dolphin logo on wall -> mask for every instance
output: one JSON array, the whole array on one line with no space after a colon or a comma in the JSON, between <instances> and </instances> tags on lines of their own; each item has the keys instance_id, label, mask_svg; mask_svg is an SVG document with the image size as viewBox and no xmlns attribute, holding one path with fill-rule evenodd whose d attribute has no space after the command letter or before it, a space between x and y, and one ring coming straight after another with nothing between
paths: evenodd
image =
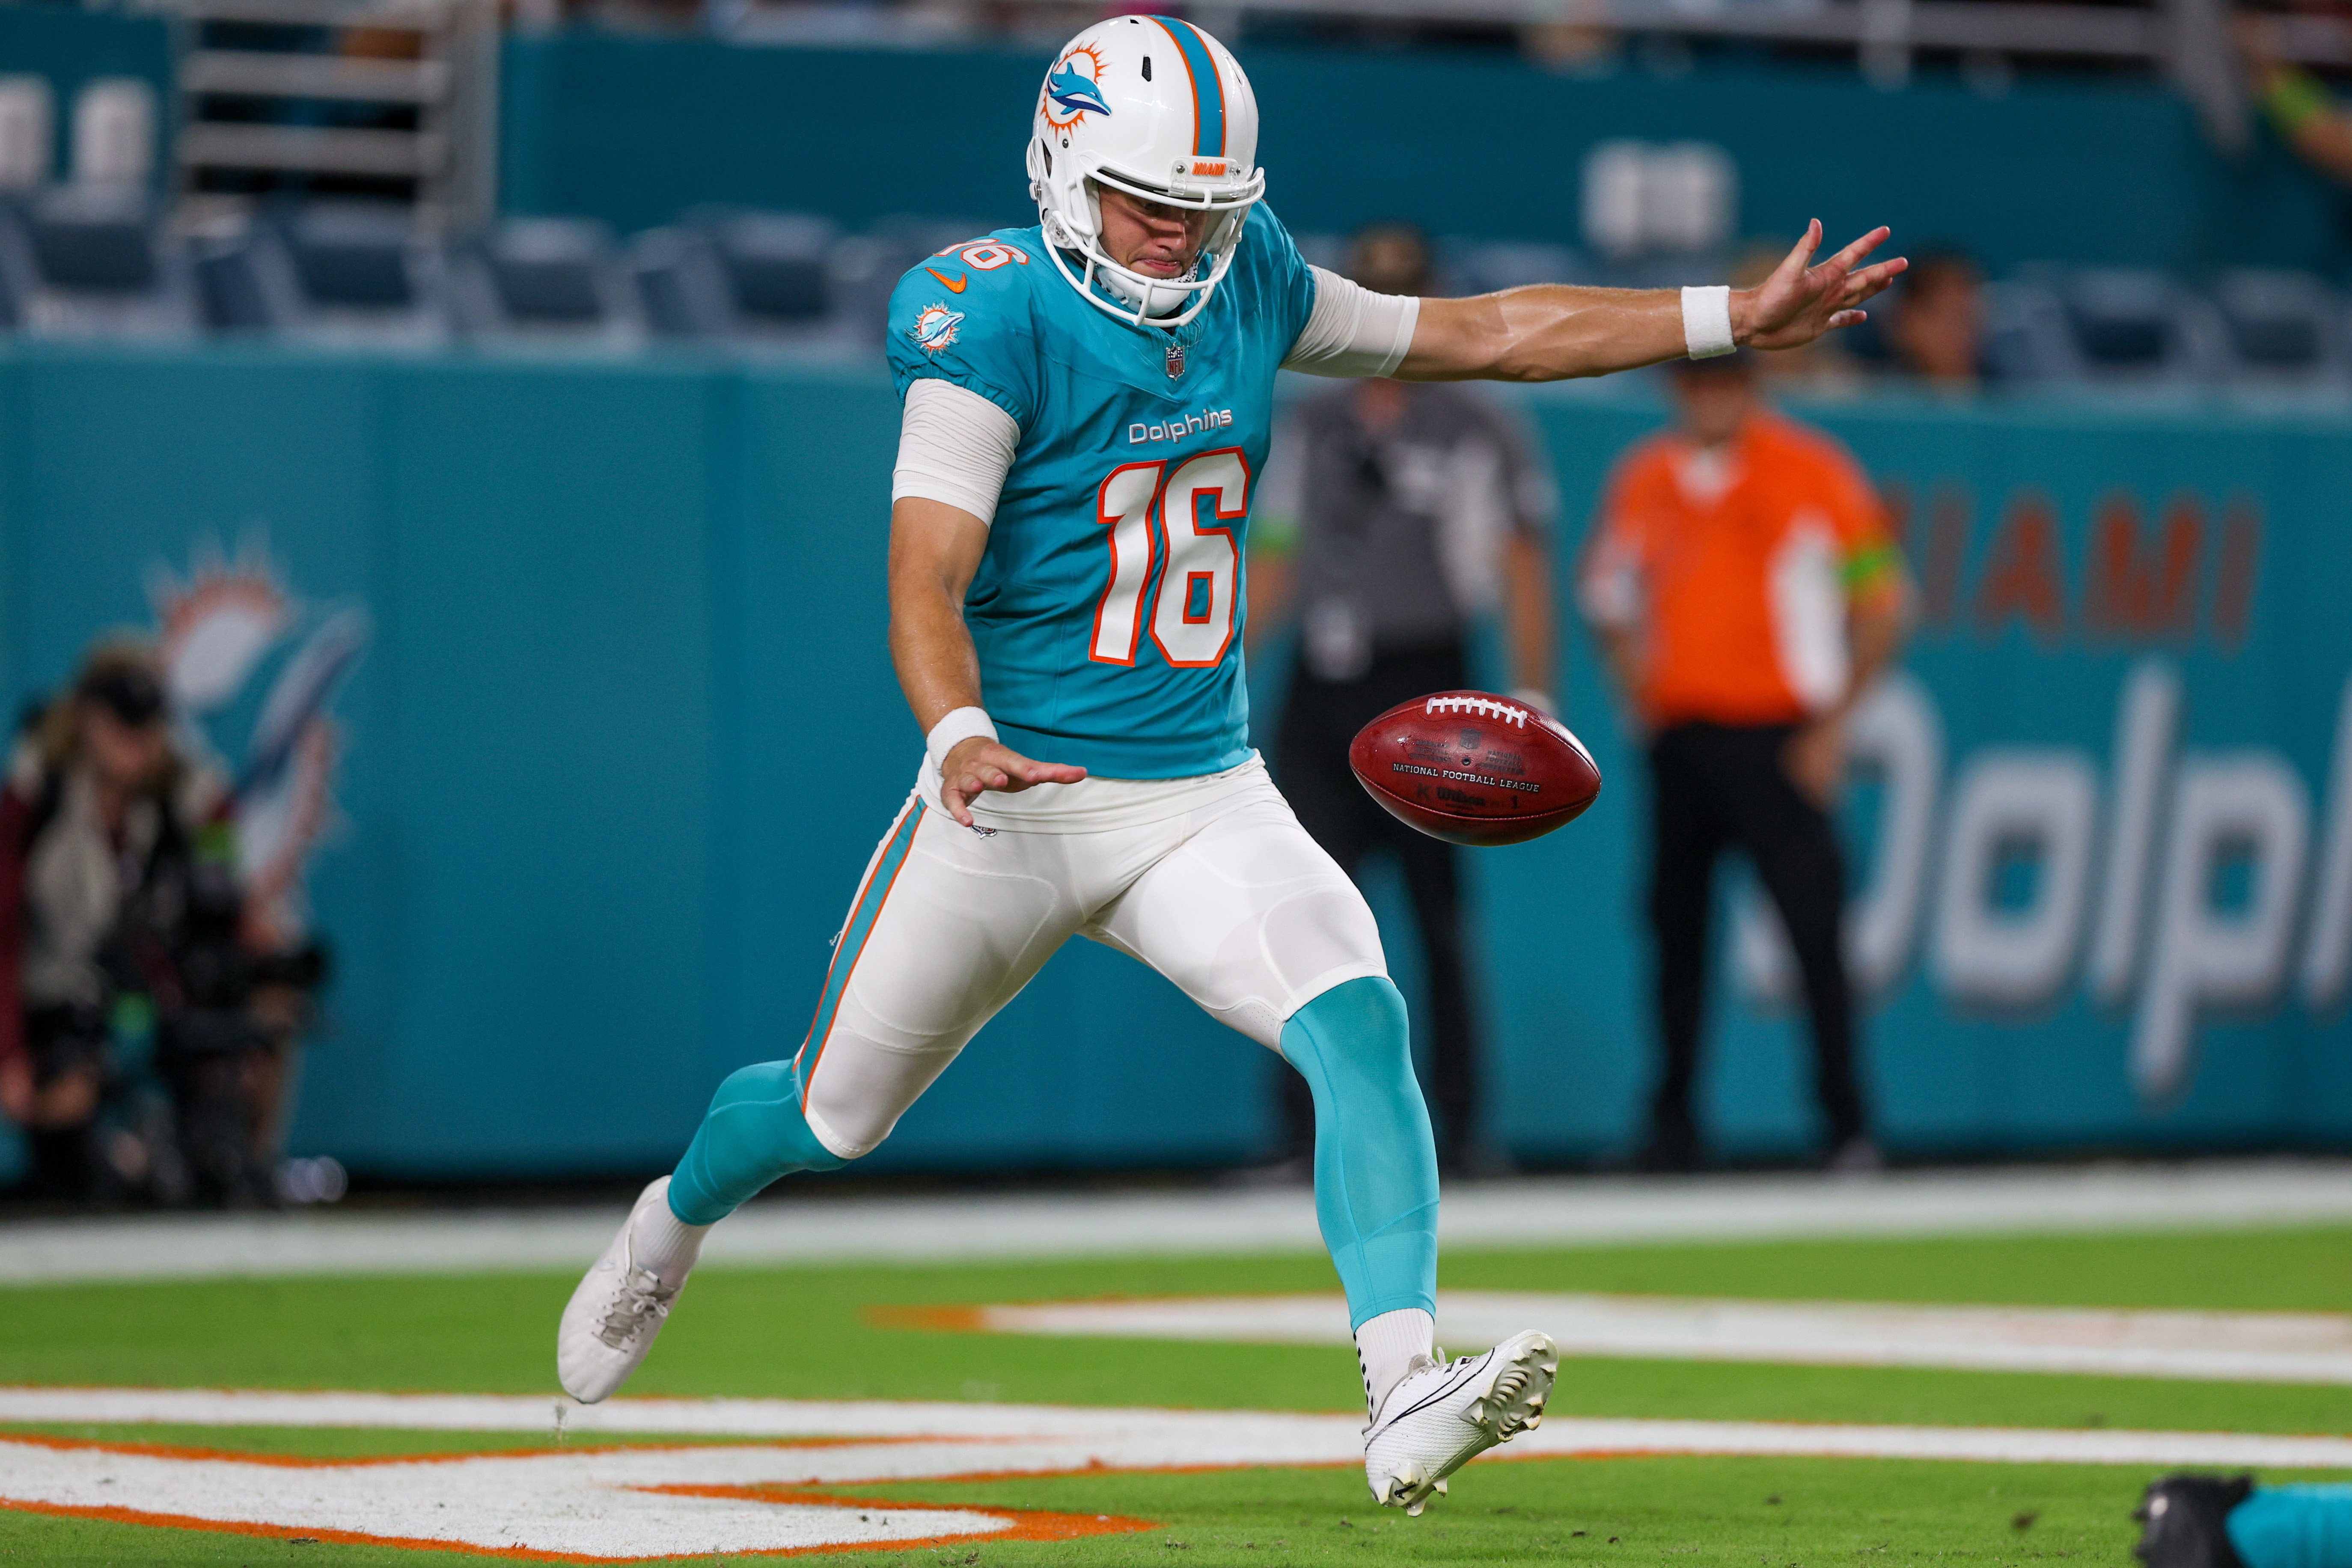
<instances>
[{"instance_id":1,"label":"dolphin logo on wall","mask_svg":"<svg viewBox=\"0 0 2352 1568\"><path fill-rule=\"evenodd\" d=\"M261 693L262 667L278 649L290 647L272 675L236 762L221 763L233 781L238 868L257 919L278 941L296 942L307 928L309 912L304 874L319 845L339 822L331 790L342 747L342 731L330 709L372 636L368 613L356 604L310 605L292 596L259 541L248 541L231 562L209 541L196 545L186 578L160 563L149 572L148 593L157 618L157 644L184 742L194 754L221 758L215 731L250 694Z\"/></svg>"}]
</instances>

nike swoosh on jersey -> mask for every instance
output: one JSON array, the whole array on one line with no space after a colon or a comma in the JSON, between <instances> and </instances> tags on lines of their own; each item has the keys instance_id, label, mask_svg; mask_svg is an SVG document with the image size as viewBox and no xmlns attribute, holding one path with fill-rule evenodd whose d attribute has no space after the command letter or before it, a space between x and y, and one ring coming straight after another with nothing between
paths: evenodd
<instances>
[{"instance_id":1,"label":"nike swoosh on jersey","mask_svg":"<svg viewBox=\"0 0 2352 1568\"><path fill-rule=\"evenodd\" d=\"M927 267L923 268L951 291L959 294L965 290L967 284L967 278L960 275L952 279L934 269Z\"/></svg>"}]
</instances>

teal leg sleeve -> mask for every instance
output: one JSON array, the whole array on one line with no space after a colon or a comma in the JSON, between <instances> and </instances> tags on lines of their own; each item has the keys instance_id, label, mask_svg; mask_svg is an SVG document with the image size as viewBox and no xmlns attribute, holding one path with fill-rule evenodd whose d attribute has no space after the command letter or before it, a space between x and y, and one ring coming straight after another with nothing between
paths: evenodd
<instances>
[{"instance_id":1,"label":"teal leg sleeve","mask_svg":"<svg viewBox=\"0 0 2352 1568\"><path fill-rule=\"evenodd\" d=\"M723 1081L686 1153L672 1176L667 1200L675 1216L690 1226L714 1224L778 1178L798 1171L836 1169L847 1163L818 1142L802 1113L803 1086L796 1059L760 1064L738 1070Z\"/></svg>"},{"instance_id":2,"label":"teal leg sleeve","mask_svg":"<svg viewBox=\"0 0 2352 1568\"><path fill-rule=\"evenodd\" d=\"M1353 1327L1384 1312L1412 1308L1434 1310L1438 1178L1431 1123L1412 1067L1406 1009L1401 994L1386 977L1351 980L1316 997L1289 1019L1280 1037L1281 1053L1307 1081L1316 1115L1315 1191L1319 1226L1347 1295Z\"/></svg>"},{"instance_id":3,"label":"teal leg sleeve","mask_svg":"<svg viewBox=\"0 0 2352 1568\"><path fill-rule=\"evenodd\" d=\"M2341 1484L2304 1484L2260 1488L2231 1511L2224 1526L2231 1542L2247 1568L2352 1568L2352 1486Z\"/></svg>"}]
</instances>

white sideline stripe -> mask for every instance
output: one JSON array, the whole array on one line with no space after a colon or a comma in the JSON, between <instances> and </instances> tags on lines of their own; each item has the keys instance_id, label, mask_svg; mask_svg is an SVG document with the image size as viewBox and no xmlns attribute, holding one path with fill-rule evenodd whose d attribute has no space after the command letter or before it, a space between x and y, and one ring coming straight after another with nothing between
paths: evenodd
<instances>
[{"instance_id":1,"label":"white sideline stripe","mask_svg":"<svg viewBox=\"0 0 2352 1568\"><path fill-rule=\"evenodd\" d=\"M1722 1300L1499 1291L1440 1291L1435 1305L1440 1342L1458 1348L1492 1345L1530 1327L1545 1331L1567 1355L1832 1365L1897 1366L2308 1384L2352 1384L2352 1317L2340 1314L2056 1309ZM981 1308L981 1326L993 1331L1062 1336L1347 1345L1351 1342L1343 1298L1305 1295L1066 1302Z\"/></svg>"},{"instance_id":2,"label":"white sideline stripe","mask_svg":"<svg viewBox=\"0 0 2352 1568\"><path fill-rule=\"evenodd\" d=\"M768 1450L767 1467L782 1452L784 1479L834 1482L1069 1469L1356 1463L1361 1460L1360 1418L1343 1415L870 1401L689 1400L621 1397L593 1407L566 1405L565 1433L897 1440L882 1445ZM2352 1437L2223 1433L1572 1418L1555 1415L1501 1451L1508 1457L1558 1457L1605 1454L1806 1456L2054 1463L2352 1469ZM0 1389L0 1421L15 1423L330 1427L553 1433L555 1400L538 1396L19 1387ZM694 1449L699 1455L761 1451Z\"/></svg>"},{"instance_id":3,"label":"white sideline stripe","mask_svg":"<svg viewBox=\"0 0 2352 1568\"><path fill-rule=\"evenodd\" d=\"M2276 1161L1899 1173L1864 1181L1789 1175L1680 1178L1549 1178L1448 1184L1441 1212L1441 1239L1451 1247L1475 1247L2025 1233L2150 1232L2352 1222L2352 1161ZM1318 1251L1321 1247L1310 1194L1303 1187L973 1197L774 1197L751 1205L714 1232L703 1258L717 1265ZM589 1209L413 1214L353 1212L20 1222L0 1226L0 1283L401 1272L460 1273L586 1267L604 1248L626 1205Z\"/></svg>"}]
</instances>

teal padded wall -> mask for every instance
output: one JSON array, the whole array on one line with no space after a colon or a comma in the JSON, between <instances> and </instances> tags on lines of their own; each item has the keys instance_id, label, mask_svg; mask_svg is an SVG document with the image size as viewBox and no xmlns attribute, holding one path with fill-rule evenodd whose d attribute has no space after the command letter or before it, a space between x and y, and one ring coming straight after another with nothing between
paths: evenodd
<instances>
[{"instance_id":1,"label":"teal padded wall","mask_svg":"<svg viewBox=\"0 0 2352 1568\"><path fill-rule=\"evenodd\" d=\"M375 635L342 700L344 829L317 863L318 920L341 953L330 1034L311 1053L296 1142L372 1171L437 1176L653 1169L674 1155L720 1075L797 1046L857 871L909 785L920 743L887 667L882 568L895 405L879 371L667 361L436 358L16 347L0 353L0 679L14 700L51 689L93 634L149 620L148 573L256 536L306 599L364 603ZM1894 1147L1910 1152L2309 1144L2352 1138L2352 1023L2302 985L2326 834L2348 827L2339 706L2352 660L2341 587L2352 579L2352 419L2181 408L1942 407L1877 399L1812 410L1903 495L1930 609L1907 664L1943 741L1924 829L1931 862L1943 853L1953 793L1976 763L2023 746L2066 752L2110 791L2118 691L2147 658L2180 672L2184 718L2167 766L2252 755L2307 804L2309 839L2298 863L2252 873L2298 879L2289 959L2269 988L2194 1012L2183 1088L2143 1099L2130 1066L2149 977L2113 1010L2085 996L2078 952L2054 991L2026 1010L1987 1009L1937 973L1934 877L1911 895L1913 935L1870 1019L1872 1076ZM1637 882L1642 857L1641 769L1581 637L1566 637L1560 688L1610 782L1589 817L1541 842L1471 861L1498 1131L1528 1157L1590 1157L1632 1139L1649 1060ZM1215 1163L1266 1149L1268 1058L1135 963L1075 942L908 1117L877 1164L972 1167ZM1800 1033L1782 1011L1744 999L1727 954L1706 1082L1707 1117L1735 1153L1786 1155L1813 1137ZM1562 583L1608 462L1661 416L1639 383L1528 399L1563 480ZM2128 503L2131 562L2145 566L2170 518L2197 520L2179 617L2119 617L2103 597L2102 510ZM2045 514L2042 612L2015 610L2022 521ZM1861 883L1881 874L1880 789L1864 789L1851 812ZM2195 907L2235 919L2224 854ZM1274 659L1257 675L1261 734L1281 686ZM1390 879L1373 880L1392 938L1407 929Z\"/></svg>"}]
</instances>

